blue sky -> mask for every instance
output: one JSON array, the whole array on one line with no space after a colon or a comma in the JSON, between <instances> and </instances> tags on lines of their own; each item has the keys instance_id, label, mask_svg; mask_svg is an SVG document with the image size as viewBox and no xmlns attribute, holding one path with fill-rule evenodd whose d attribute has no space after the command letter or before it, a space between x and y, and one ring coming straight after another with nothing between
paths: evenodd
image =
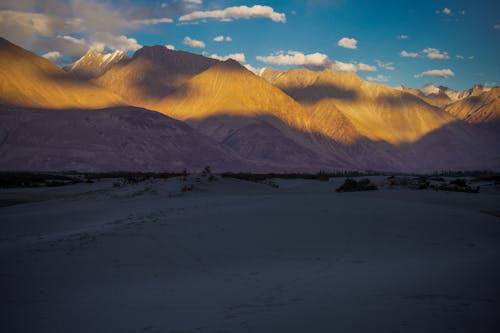
<instances>
[{"instance_id":1,"label":"blue sky","mask_svg":"<svg viewBox=\"0 0 500 333\"><path fill-rule=\"evenodd\" d=\"M401 84L418 88L429 82L463 90L477 83L495 85L500 84L500 2L491 0L467 1L451 0L387 1L359 0L307 0L275 1L183 0L161 1L34 0L8 1L0 3L0 31L3 36L60 64L73 60L90 47L104 52L119 49L131 53L143 45L171 45L178 49L222 58L231 54L254 71L266 66L282 69L300 67L354 71L364 79L395 86ZM216 36L225 36L222 42L213 41Z\"/></svg>"}]
</instances>

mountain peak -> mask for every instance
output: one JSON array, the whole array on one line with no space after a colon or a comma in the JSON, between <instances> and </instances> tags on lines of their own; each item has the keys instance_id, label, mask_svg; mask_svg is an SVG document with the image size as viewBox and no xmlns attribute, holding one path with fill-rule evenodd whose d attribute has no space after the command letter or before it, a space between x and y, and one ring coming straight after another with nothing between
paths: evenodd
<instances>
[{"instance_id":1,"label":"mountain peak","mask_svg":"<svg viewBox=\"0 0 500 333\"><path fill-rule=\"evenodd\" d=\"M98 77L102 75L114 65L122 60L130 58L123 51L117 50L111 53L104 54L90 48L82 57L73 63L63 68L65 70L72 73L77 77L84 79L89 79Z\"/></svg>"}]
</instances>

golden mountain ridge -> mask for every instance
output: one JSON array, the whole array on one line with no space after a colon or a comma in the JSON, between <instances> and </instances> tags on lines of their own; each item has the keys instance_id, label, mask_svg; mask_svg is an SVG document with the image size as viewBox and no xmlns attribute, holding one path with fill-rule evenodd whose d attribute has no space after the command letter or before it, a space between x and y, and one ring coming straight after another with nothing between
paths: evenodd
<instances>
[{"instance_id":1,"label":"golden mountain ridge","mask_svg":"<svg viewBox=\"0 0 500 333\"><path fill-rule=\"evenodd\" d=\"M46 59L19 47L0 37L0 104L21 107L50 108L54 109L73 108L101 108L126 104L120 96L89 82L80 80L61 69Z\"/></svg>"},{"instance_id":2,"label":"golden mountain ridge","mask_svg":"<svg viewBox=\"0 0 500 333\"><path fill-rule=\"evenodd\" d=\"M426 134L439 128L455 119L438 108L430 105L415 96L381 84L366 82L353 73L345 73L328 70L317 72L305 69L297 69L285 72L276 78L272 83L299 102L305 106L311 106L318 102L326 100L331 100L335 106L350 122L361 135L375 141L385 141L395 145L406 142L414 142ZM333 130L325 127L321 132L330 132Z\"/></svg>"},{"instance_id":3,"label":"golden mountain ridge","mask_svg":"<svg viewBox=\"0 0 500 333\"><path fill-rule=\"evenodd\" d=\"M163 46L146 46L136 52L132 58L127 61L123 61L115 65L103 75L93 82L112 91L122 96L131 104L139 106L148 107L169 94L193 77L219 62L218 60L207 58L203 56L181 51L172 51Z\"/></svg>"},{"instance_id":4,"label":"golden mountain ridge","mask_svg":"<svg viewBox=\"0 0 500 333\"><path fill-rule=\"evenodd\" d=\"M238 116L247 118L265 115L273 115L294 128L306 131L310 130L310 116L295 100L262 78L258 77L235 61L231 59L214 66L194 77L174 92L152 107L154 109L180 120L197 120L220 115Z\"/></svg>"},{"instance_id":5,"label":"golden mountain ridge","mask_svg":"<svg viewBox=\"0 0 500 333\"><path fill-rule=\"evenodd\" d=\"M491 123L500 121L500 87L495 87L488 91L480 93L476 92L472 93L470 97L460 100L445 107L444 110L454 116L467 122L476 124L487 123Z\"/></svg>"}]
</instances>

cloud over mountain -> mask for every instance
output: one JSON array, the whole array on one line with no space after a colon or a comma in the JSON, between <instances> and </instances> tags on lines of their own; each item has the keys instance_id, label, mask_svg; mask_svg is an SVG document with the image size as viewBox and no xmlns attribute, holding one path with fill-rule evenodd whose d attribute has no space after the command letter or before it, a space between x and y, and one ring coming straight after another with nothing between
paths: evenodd
<instances>
[{"instance_id":1,"label":"cloud over mountain","mask_svg":"<svg viewBox=\"0 0 500 333\"><path fill-rule=\"evenodd\" d=\"M285 53L284 51L280 51L267 56L257 56L256 59L262 62L270 64L286 66L292 65L293 66L301 66L320 70L325 69L331 69L337 71L346 72L369 71L377 71L376 67L374 66L363 63L349 63L331 59L325 54L317 52L315 53L307 54L297 51L289 51Z\"/></svg>"},{"instance_id":2,"label":"cloud over mountain","mask_svg":"<svg viewBox=\"0 0 500 333\"><path fill-rule=\"evenodd\" d=\"M245 63L246 62L246 58L244 53L233 53L235 54L221 55L213 54L209 55L210 58L219 60L224 61L230 59L236 60L237 61L241 63Z\"/></svg>"},{"instance_id":3,"label":"cloud over mountain","mask_svg":"<svg viewBox=\"0 0 500 333\"><path fill-rule=\"evenodd\" d=\"M414 76L417 78L419 78L433 76L446 78L447 77L454 76L454 72L450 69L437 69L433 70L425 71L417 75Z\"/></svg>"},{"instance_id":4,"label":"cloud over mountain","mask_svg":"<svg viewBox=\"0 0 500 333\"><path fill-rule=\"evenodd\" d=\"M179 21L189 21L205 19L213 19L221 21L228 21L240 19L263 18L271 19L272 21L286 23L286 15L283 13L279 13L269 6L255 5L251 7L247 6L239 6L229 7L222 10L201 11L197 11L184 15L179 18Z\"/></svg>"}]
</instances>

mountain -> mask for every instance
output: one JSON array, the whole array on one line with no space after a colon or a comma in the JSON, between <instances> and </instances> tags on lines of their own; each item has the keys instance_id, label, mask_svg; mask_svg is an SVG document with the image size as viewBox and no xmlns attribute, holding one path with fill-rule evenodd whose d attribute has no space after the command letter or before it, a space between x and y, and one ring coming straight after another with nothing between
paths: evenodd
<instances>
[{"instance_id":1,"label":"mountain","mask_svg":"<svg viewBox=\"0 0 500 333\"><path fill-rule=\"evenodd\" d=\"M474 85L472 88L468 89L465 90L460 93L459 94L457 100L475 96L478 96L485 92L487 92L491 90L492 88L482 85Z\"/></svg>"},{"instance_id":2,"label":"mountain","mask_svg":"<svg viewBox=\"0 0 500 333\"><path fill-rule=\"evenodd\" d=\"M303 105L310 106L324 100L332 100L334 104L351 123L359 134L371 140L388 142L392 144L415 141L429 132L437 129L454 120L446 113L435 107L429 105L411 94L394 89L384 85L366 82L353 73L335 72L331 70L316 72L304 69L289 70L278 77L273 84L281 89ZM327 132L331 130L327 128L322 130Z\"/></svg>"},{"instance_id":3,"label":"mountain","mask_svg":"<svg viewBox=\"0 0 500 333\"><path fill-rule=\"evenodd\" d=\"M185 124L156 112L132 107L119 107L89 111L72 109L62 111L56 110L11 109L0 106L0 171L100 171L181 171L185 168L192 171L198 171L209 165L213 170L224 171L248 169L253 168L227 149L209 138L198 133Z\"/></svg>"},{"instance_id":4,"label":"mountain","mask_svg":"<svg viewBox=\"0 0 500 333\"><path fill-rule=\"evenodd\" d=\"M257 76L233 60L220 61L181 51L172 51L160 46L142 48L131 58L116 62L99 78L88 81L60 69L45 59L5 41L0 41L0 170L162 171L197 170L207 165L218 171L295 172L341 169L363 169L412 172L429 172L446 169L500 169L499 137L497 127L477 125L498 123L498 88L490 89L478 86L465 93L467 97L446 105L445 110L427 103L424 99L441 97L451 99L452 91L443 87L428 86L424 91L391 88L385 85L366 82L354 74L326 70L319 72L303 69L283 72L265 68ZM126 103L146 107L154 111L122 105Z\"/></svg>"},{"instance_id":5,"label":"mountain","mask_svg":"<svg viewBox=\"0 0 500 333\"><path fill-rule=\"evenodd\" d=\"M220 62L217 60L182 51L178 51L170 50L163 46L145 46L136 52L131 59L116 64L102 76L95 80L97 84L110 90L122 96L131 104L142 106L148 106L151 102L156 101L164 97L182 85L194 76Z\"/></svg>"},{"instance_id":6,"label":"mountain","mask_svg":"<svg viewBox=\"0 0 500 333\"><path fill-rule=\"evenodd\" d=\"M500 122L500 87L494 87L496 88L488 89L474 88L469 91L469 96L445 107L444 110L456 117L470 123L477 124L492 124L496 122L497 126Z\"/></svg>"},{"instance_id":7,"label":"mountain","mask_svg":"<svg viewBox=\"0 0 500 333\"><path fill-rule=\"evenodd\" d=\"M291 98L265 80L255 75L234 60L230 59L214 66L194 77L176 91L159 102L155 108L176 118L184 120L191 119L201 119L216 115L233 115L249 117L259 115L271 115L276 117L288 124L300 129L308 129L307 115L301 106Z\"/></svg>"},{"instance_id":8,"label":"mountain","mask_svg":"<svg viewBox=\"0 0 500 333\"><path fill-rule=\"evenodd\" d=\"M444 95L448 97L451 101L455 101L459 99L460 99L460 92L457 91L444 86L437 86L433 84L428 84L423 86L420 90L425 96L438 95L436 96L443 95Z\"/></svg>"},{"instance_id":9,"label":"mountain","mask_svg":"<svg viewBox=\"0 0 500 333\"><path fill-rule=\"evenodd\" d=\"M124 104L123 100L117 95L88 82L84 82L75 78L46 59L19 47L0 37L0 104L13 106L26 107L53 108L100 108Z\"/></svg>"},{"instance_id":10,"label":"mountain","mask_svg":"<svg viewBox=\"0 0 500 333\"><path fill-rule=\"evenodd\" d=\"M87 79L96 78L102 75L114 65L121 61L129 58L124 52L120 51L116 51L112 53L103 54L93 50L89 50L87 53L75 62L67 66L63 67L63 69L74 74L76 76L83 79Z\"/></svg>"},{"instance_id":11,"label":"mountain","mask_svg":"<svg viewBox=\"0 0 500 333\"><path fill-rule=\"evenodd\" d=\"M442 87L438 87L432 84L429 84L420 89L413 88L404 86L403 85L396 87L396 89L416 96L433 106L441 108L454 101L456 97L451 89L447 90L449 88Z\"/></svg>"},{"instance_id":12,"label":"mountain","mask_svg":"<svg viewBox=\"0 0 500 333\"><path fill-rule=\"evenodd\" d=\"M259 76L265 79L270 82L272 82L278 78L279 76L283 74L283 72L278 70L273 69L268 67L264 67L259 73Z\"/></svg>"},{"instance_id":13,"label":"mountain","mask_svg":"<svg viewBox=\"0 0 500 333\"><path fill-rule=\"evenodd\" d=\"M255 75L233 60L229 59L210 68L193 78L156 104L152 108L180 120L186 121L197 130L213 138L247 159L281 166L290 170L300 166L318 170L319 165L327 166L326 159L319 156L314 151L311 139L310 116L300 104L262 78Z\"/></svg>"}]
</instances>

